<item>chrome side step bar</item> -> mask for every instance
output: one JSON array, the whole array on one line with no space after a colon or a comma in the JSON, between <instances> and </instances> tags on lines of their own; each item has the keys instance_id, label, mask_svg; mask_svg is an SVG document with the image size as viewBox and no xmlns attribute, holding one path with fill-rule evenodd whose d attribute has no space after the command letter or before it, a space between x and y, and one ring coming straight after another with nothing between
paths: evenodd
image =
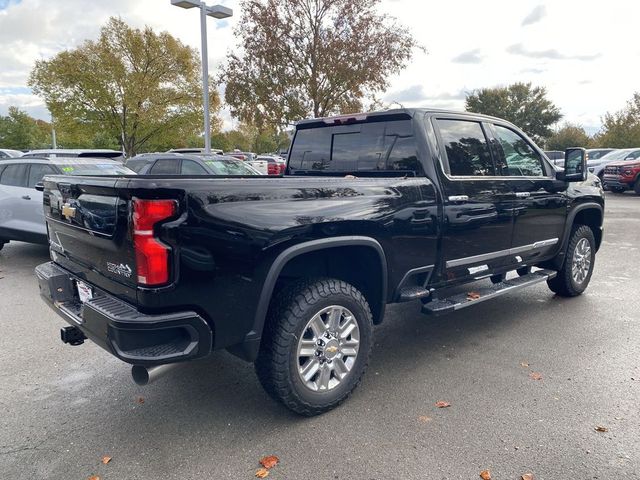
<instances>
[{"instance_id":1,"label":"chrome side step bar","mask_svg":"<svg viewBox=\"0 0 640 480\"><path fill-rule=\"evenodd\" d=\"M465 308L490 299L518 290L543 282L556 276L557 272L552 270L538 270L526 275L507 280L491 286L476 288L473 292L469 292L457 294L445 298L435 299L430 302L422 306L422 313L430 315L440 315Z\"/></svg>"}]
</instances>

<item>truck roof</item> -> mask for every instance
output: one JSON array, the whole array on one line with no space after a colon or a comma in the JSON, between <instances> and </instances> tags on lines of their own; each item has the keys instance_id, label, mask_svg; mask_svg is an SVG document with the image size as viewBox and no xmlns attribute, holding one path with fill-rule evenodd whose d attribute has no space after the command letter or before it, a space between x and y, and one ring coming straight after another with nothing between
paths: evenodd
<instances>
[{"instance_id":1,"label":"truck roof","mask_svg":"<svg viewBox=\"0 0 640 480\"><path fill-rule=\"evenodd\" d=\"M405 119L413 118L416 114L425 113L447 114L452 115L468 116L474 118L483 118L488 120L506 122L504 119L482 114L471 112L432 108L401 108L378 111L357 113L325 117L306 119L297 122L295 126L309 127L320 123L327 124L342 123L340 122L350 123L364 121L378 117L395 117L398 119L406 118Z\"/></svg>"}]
</instances>

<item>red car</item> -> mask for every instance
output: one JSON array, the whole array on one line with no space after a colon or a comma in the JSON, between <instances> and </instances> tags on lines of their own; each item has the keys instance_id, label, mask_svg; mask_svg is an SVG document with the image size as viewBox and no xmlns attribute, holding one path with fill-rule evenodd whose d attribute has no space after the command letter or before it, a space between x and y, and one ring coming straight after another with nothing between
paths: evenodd
<instances>
[{"instance_id":1,"label":"red car","mask_svg":"<svg viewBox=\"0 0 640 480\"><path fill-rule=\"evenodd\" d=\"M632 158L628 158L624 160L607 164L604 170L603 182L605 187L615 193L621 193L627 190L633 190L636 194L640 195L640 150L633 152L638 154Z\"/></svg>"}]
</instances>

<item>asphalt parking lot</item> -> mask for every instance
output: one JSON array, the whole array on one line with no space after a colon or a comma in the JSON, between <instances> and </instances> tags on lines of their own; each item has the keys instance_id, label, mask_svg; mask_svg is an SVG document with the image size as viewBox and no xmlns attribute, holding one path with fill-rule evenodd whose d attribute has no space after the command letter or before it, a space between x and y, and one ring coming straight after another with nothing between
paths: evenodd
<instances>
[{"instance_id":1,"label":"asphalt parking lot","mask_svg":"<svg viewBox=\"0 0 640 480\"><path fill-rule=\"evenodd\" d=\"M130 379L129 368L89 342L79 348L62 345L58 330L64 323L40 301L32 268L48 259L47 248L19 243L8 244L0 254L0 476L4 480L30 479L86 479L95 474L102 479L251 479L263 455L278 455L281 463L271 470L269 479L476 479L482 469L490 469L493 479L519 479L523 473L533 473L536 479L627 479L640 477L640 293L638 280L640 260L640 196L607 194L605 238L587 294L573 300L554 297L544 284L440 318L421 316L418 303L390 307L385 323L375 330L376 343L370 368L362 384L348 402L330 413L310 419L297 417L270 399L257 382L251 366L224 352L175 370L151 385L139 388ZM452 406L438 410L435 401L448 401ZM100 463L104 454L113 458L107 465Z\"/></svg>"}]
</instances>

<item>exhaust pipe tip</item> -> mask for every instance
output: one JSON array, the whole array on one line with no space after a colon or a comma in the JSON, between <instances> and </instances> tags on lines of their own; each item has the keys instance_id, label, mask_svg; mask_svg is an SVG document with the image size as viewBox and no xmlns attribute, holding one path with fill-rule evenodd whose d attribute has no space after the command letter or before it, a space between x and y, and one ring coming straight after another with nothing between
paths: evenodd
<instances>
[{"instance_id":1,"label":"exhaust pipe tip","mask_svg":"<svg viewBox=\"0 0 640 480\"><path fill-rule=\"evenodd\" d=\"M138 365L133 365L131 371L133 381L138 385L145 386L153 382L166 374L166 373L180 364L173 363L171 364L166 364L150 367Z\"/></svg>"},{"instance_id":2,"label":"exhaust pipe tip","mask_svg":"<svg viewBox=\"0 0 640 480\"><path fill-rule=\"evenodd\" d=\"M138 385L143 386L148 385L150 380L150 376L147 367L137 365L133 365L131 370L131 374L134 382Z\"/></svg>"}]
</instances>

